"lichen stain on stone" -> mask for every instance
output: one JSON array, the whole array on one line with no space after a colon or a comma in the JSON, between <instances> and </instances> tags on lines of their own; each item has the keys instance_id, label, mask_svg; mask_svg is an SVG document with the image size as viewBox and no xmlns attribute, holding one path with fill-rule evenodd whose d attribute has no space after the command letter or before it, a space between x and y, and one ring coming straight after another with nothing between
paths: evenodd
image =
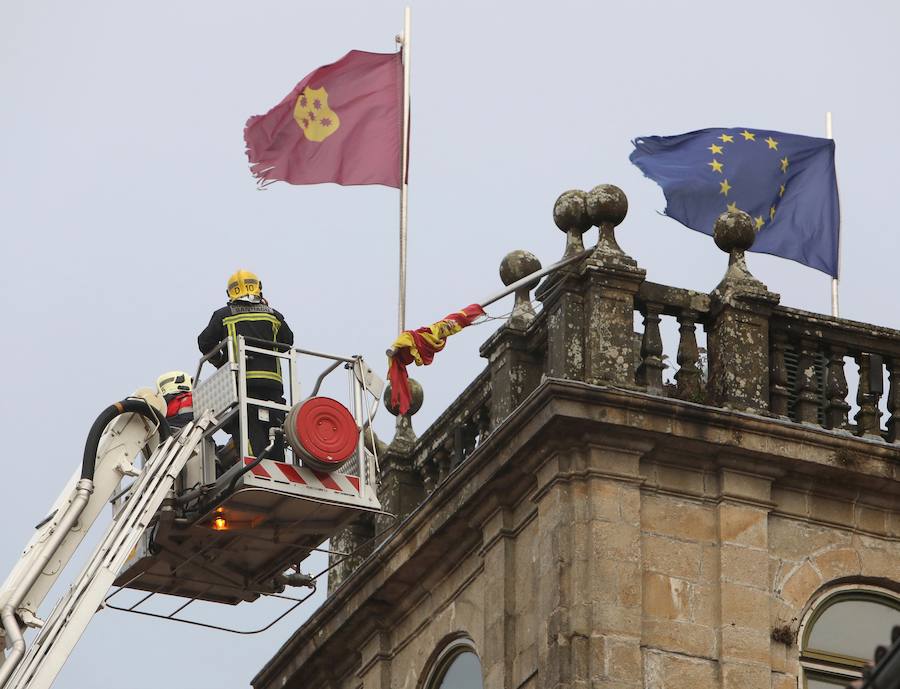
<instances>
[{"instance_id":1,"label":"lichen stain on stone","mask_svg":"<svg viewBox=\"0 0 900 689\"><path fill-rule=\"evenodd\" d=\"M569 360L574 362L582 360L583 352L582 345L578 338L571 338L567 344L566 350L569 355Z\"/></svg>"}]
</instances>

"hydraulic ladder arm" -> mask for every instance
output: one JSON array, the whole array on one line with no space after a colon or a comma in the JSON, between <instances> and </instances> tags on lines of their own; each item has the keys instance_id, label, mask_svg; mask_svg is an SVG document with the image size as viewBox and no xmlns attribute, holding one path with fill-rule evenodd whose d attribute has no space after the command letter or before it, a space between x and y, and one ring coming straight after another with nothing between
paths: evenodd
<instances>
[{"instance_id":1,"label":"hydraulic ladder arm","mask_svg":"<svg viewBox=\"0 0 900 689\"><path fill-rule=\"evenodd\" d=\"M158 457L175 447L179 466L183 466L180 450L187 450L184 440L166 442L158 446L162 431L151 419L158 417L144 400L130 400L113 406L131 411L138 409L139 413L122 413L113 419L100 438L90 478L85 478L83 468L77 470L55 502L48 516L37 526L34 534L0 590L0 647L6 646L7 652L0 665L0 688L14 686L10 680L14 671L21 670L26 651L24 627L41 627L45 624L37 615L38 609L101 511L108 503L124 476L138 476L128 498L128 503L137 502L152 466L159 466ZM141 471L135 468L134 461L144 447L158 447ZM194 441L190 451L184 452L184 462L196 449L203 431L182 435ZM165 489L158 501L153 501L158 507L172 483L164 480ZM202 418L193 428L207 427L209 420ZM109 530L114 530L121 520L116 518ZM66 597L70 597L75 589L74 585ZM27 679L25 684L15 686L30 686ZM59 667L68 655L67 650Z\"/></svg>"},{"instance_id":2,"label":"hydraulic ladder arm","mask_svg":"<svg viewBox=\"0 0 900 689\"><path fill-rule=\"evenodd\" d=\"M47 517L40 522L18 561L0 589L0 609L10 604L14 597L21 598L14 603L14 612L27 626L38 627L42 624L36 615L38 608L99 514L105 507L124 476L136 476L138 472L133 463L145 445L155 447L158 442L156 429L148 419L136 414L127 414L117 417L106 431L98 447L93 482L84 482L81 478L81 466L77 469L55 502ZM31 584L25 580L34 578Z\"/></svg>"},{"instance_id":3,"label":"hydraulic ladder arm","mask_svg":"<svg viewBox=\"0 0 900 689\"><path fill-rule=\"evenodd\" d=\"M78 640L101 605L105 596L128 556L174 486L176 478L189 460L197 454L205 431L211 424L212 415L204 414L199 420L186 426L177 438L170 438L151 456L130 490L123 507L70 589L56 606L9 682L3 689L49 689Z\"/></svg>"}]
</instances>

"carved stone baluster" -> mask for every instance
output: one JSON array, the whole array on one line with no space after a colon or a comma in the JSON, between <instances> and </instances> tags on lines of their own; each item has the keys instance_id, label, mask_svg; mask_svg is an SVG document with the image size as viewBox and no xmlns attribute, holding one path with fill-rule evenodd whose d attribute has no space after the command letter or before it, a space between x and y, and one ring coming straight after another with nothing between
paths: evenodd
<instances>
[{"instance_id":1,"label":"carved stone baluster","mask_svg":"<svg viewBox=\"0 0 900 689\"><path fill-rule=\"evenodd\" d=\"M798 344L798 368L795 388L797 401L795 409L796 413L796 420L801 423L809 423L814 424L818 422L818 406L819 400L817 392L815 365L816 343L810 340L801 339Z\"/></svg>"},{"instance_id":2,"label":"carved stone baluster","mask_svg":"<svg viewBox=\"0 0 900 689\"><path fill-rule=\"evenodd\" d=\"M826 418L826 427L833 429L846 429L848 425L848 415L851 405L847 402L848 390L844 367L844 357L847 351L843 348L833 345L828 348L828 362L826 388L827 401Z\"/></svg>"},{"instance_id":3,"label":"carved stone baluster","mask_svg":"<svg viewBox=\"0 0 900 689\"><path fill-rule=\"evenodd\" d=\"M424 488L427 494L431 494L437 486L438 482L438 467L433 457L428 457L425 461L419 468L419 470Z\"/></svg>"},{"instance_id":4,"label":"carved stone baluster","mask_svg":"<svg viewBox=\"0 0 900 689\"><path fill-rule=\"evenodd\" d=\"M476 447L481 445L490 433L491 431L491 422L490 407L489 404L480 408L474 417L478 434L477 443Z\"/></svg>"},{"instance_id":5,"label":"carved stone baluster","mask_svg":"<svg viewBox=\"0 0 900 689\"><path fill-rule=\"evenodd\" d=\"M696 338L696 321L698 316L696 312L685 309L678 316L680 339L676 359L680 369L674 375L677 385L677 397L681 399L697 402L702 402L701 379L699 364L699 351Z\"/></svg>"},{"instance_id":6,"label":"carved stone baluster","mask_svg":"<svg viewBox=\"0 0 900 689\"><path fill-rule=\"evenodd\" d=\"M782 332L774 332L772 336L772 343L770 373L770 398L771 410L774 415L784 418L788 418L788 405L790 393L788 385L788 377L785 359L785 354L788 344L788 339L786 334Z\"/></svg>"},{"instance_id":7,"label":"carved stone baluster","mask_svg":"<svg viewBox=\"0 0 900 689\"><path fill-rule=\"evenodd\" d=\"M887 403L887 408L890 415L887 424L887 440L892 443L897 442L900 438L900 359L893 358L886 361L886 363L889 373L889 391Z\"/></svg>"},{"instance_id":8,"label":"carved stone baluster","mask_svg":"<svg viewBox=\"0 0 900 689\"><path fill-rule=\"evenodd\" d=\"M458 447L457 438L453 439L441 446L430 459L436 465L437 471L437 484L443 483L452 468L458 461Z\"/></svg>"},{"instance_id":9,"label":"carved stone baluster","mask_svg":"<svg viewBox=\"0 0 900 689\"><path fill-rule=\"evenodd\" d=\"M455 440L455 452L451 468L463 462L475 449L479 441L480 433L480 412L476 411L470 419L457 425L454 432Z\"/></svg>"},{"instance_id":10,"label":"carved stone baluster","mask_svg":"<svg viewBox=\"0 0 900 689\"><path fill-rule=\"evenodd\" d=\"M881 357L865 353L861 353L855 357L859 368L859 382L857 394L857 403L860 409L854 417L857 424L857 434L880 437L880 421L881 413L878 407L883 385L879 379L882 373L881 364Z\"/></svg>"},{"instance_id":11,"label":"carved stone baluster","mask_svg":"<svg viewBox=\"0 0 900 689\"><path fill-rule=\"evenodd\" d=\"M640 348L641 358L641 363L637 370L636 375L637 384L646 387L648 392L660 394L663 388L662 373L666 367L662 360L663 346L660 330L660 315L662 311L662 305L648 303L643 310L644 316L644 331Z\"/></svg>"}]
</instances>

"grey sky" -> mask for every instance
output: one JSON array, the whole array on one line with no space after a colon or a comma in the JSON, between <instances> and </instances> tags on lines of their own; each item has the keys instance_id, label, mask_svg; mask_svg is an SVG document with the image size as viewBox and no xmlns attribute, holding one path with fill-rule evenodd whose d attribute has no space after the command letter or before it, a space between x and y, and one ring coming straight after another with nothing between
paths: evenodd
<instances>
[{"instance_id":1,"label":"grey sky","mask_svg":"<svg viewBox=\"0 0 900 689\"><path fill-rule=\"evenodd\" d=\"M285 313L303 347L363 355L383 370L383 351L395 336L397 191L383 187L277 186L258 192L247 170L241 131L246 118L274 106L306 73L355 49L391 52L402 21L402 2L127 2L8 0L0 6L0 182L4 387L0 405L5 457L0 494L0 581L78 461L87 430L99 410L171 368L194 368L197 332L223 300L226 277L239 266L257 271L273 304ZM631 210L617 237L653 281L710 291L724 273L726 258L709 239L657 214L665 205L660 190L627 161L632 137L677 133L710 126L743 126L822 136L825 111L833 110L843 221L842 316L900 328L893 283L900 240L891 215L896 201L898 24L897 3L773 2L490 3L456 0L413 3L413 118L410 203L409 325L426 324L499 288L498 261L512 248L531 249L546 264L560 257L565 242L551 220L552 203L561 191L611 181L627 193ZM309 611L309 607L259 637L238 637L107 611L97 616L57 683L56 687L243 687ZM431 369L415 371L427 398L414 426L421 431L484 365L476 353L491 324L456 335ZM752 254L750 269L791 307L828 311L828 276L785 260ZM260 613L233 611L249 626ZM377 426L389 438L391 421L385 413Z\"/></svg>"}]
</instances>

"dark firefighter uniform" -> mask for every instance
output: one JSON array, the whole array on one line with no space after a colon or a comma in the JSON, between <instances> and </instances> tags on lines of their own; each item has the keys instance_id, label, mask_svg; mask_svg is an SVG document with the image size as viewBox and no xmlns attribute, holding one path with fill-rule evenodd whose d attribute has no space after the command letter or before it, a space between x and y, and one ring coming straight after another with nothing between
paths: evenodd
<instances>
[{"instance_id":1,"label":"dark firefighter uniform","mask_svg":"<svg viewBox=\"0 0 900 689\"><path fill-rule=\"evenodd\" d=\"M198 335L198 345L201 352L207 354L226 337L231 338L235 353L237 352L237 337L241 335L246 337L289 345L293 345L294 335L281 313L266 304L237 300L214 312L207 327ZM283 383L280 362L278 358L247 351L246 366L247 392L249 397L269 401L285 403ZM284 420L284 412L250 406L248 410L248 437L250 454L254 456L269 444L269 429L281 425ZM238 448L238 423L235 418L226 429L233 437ZM214 366L220 367L227 362L227 353L223 352L210 359ZM271 459L284 460L284 446L277 446L270 455Z\"/></svg>"}]
</instances>

